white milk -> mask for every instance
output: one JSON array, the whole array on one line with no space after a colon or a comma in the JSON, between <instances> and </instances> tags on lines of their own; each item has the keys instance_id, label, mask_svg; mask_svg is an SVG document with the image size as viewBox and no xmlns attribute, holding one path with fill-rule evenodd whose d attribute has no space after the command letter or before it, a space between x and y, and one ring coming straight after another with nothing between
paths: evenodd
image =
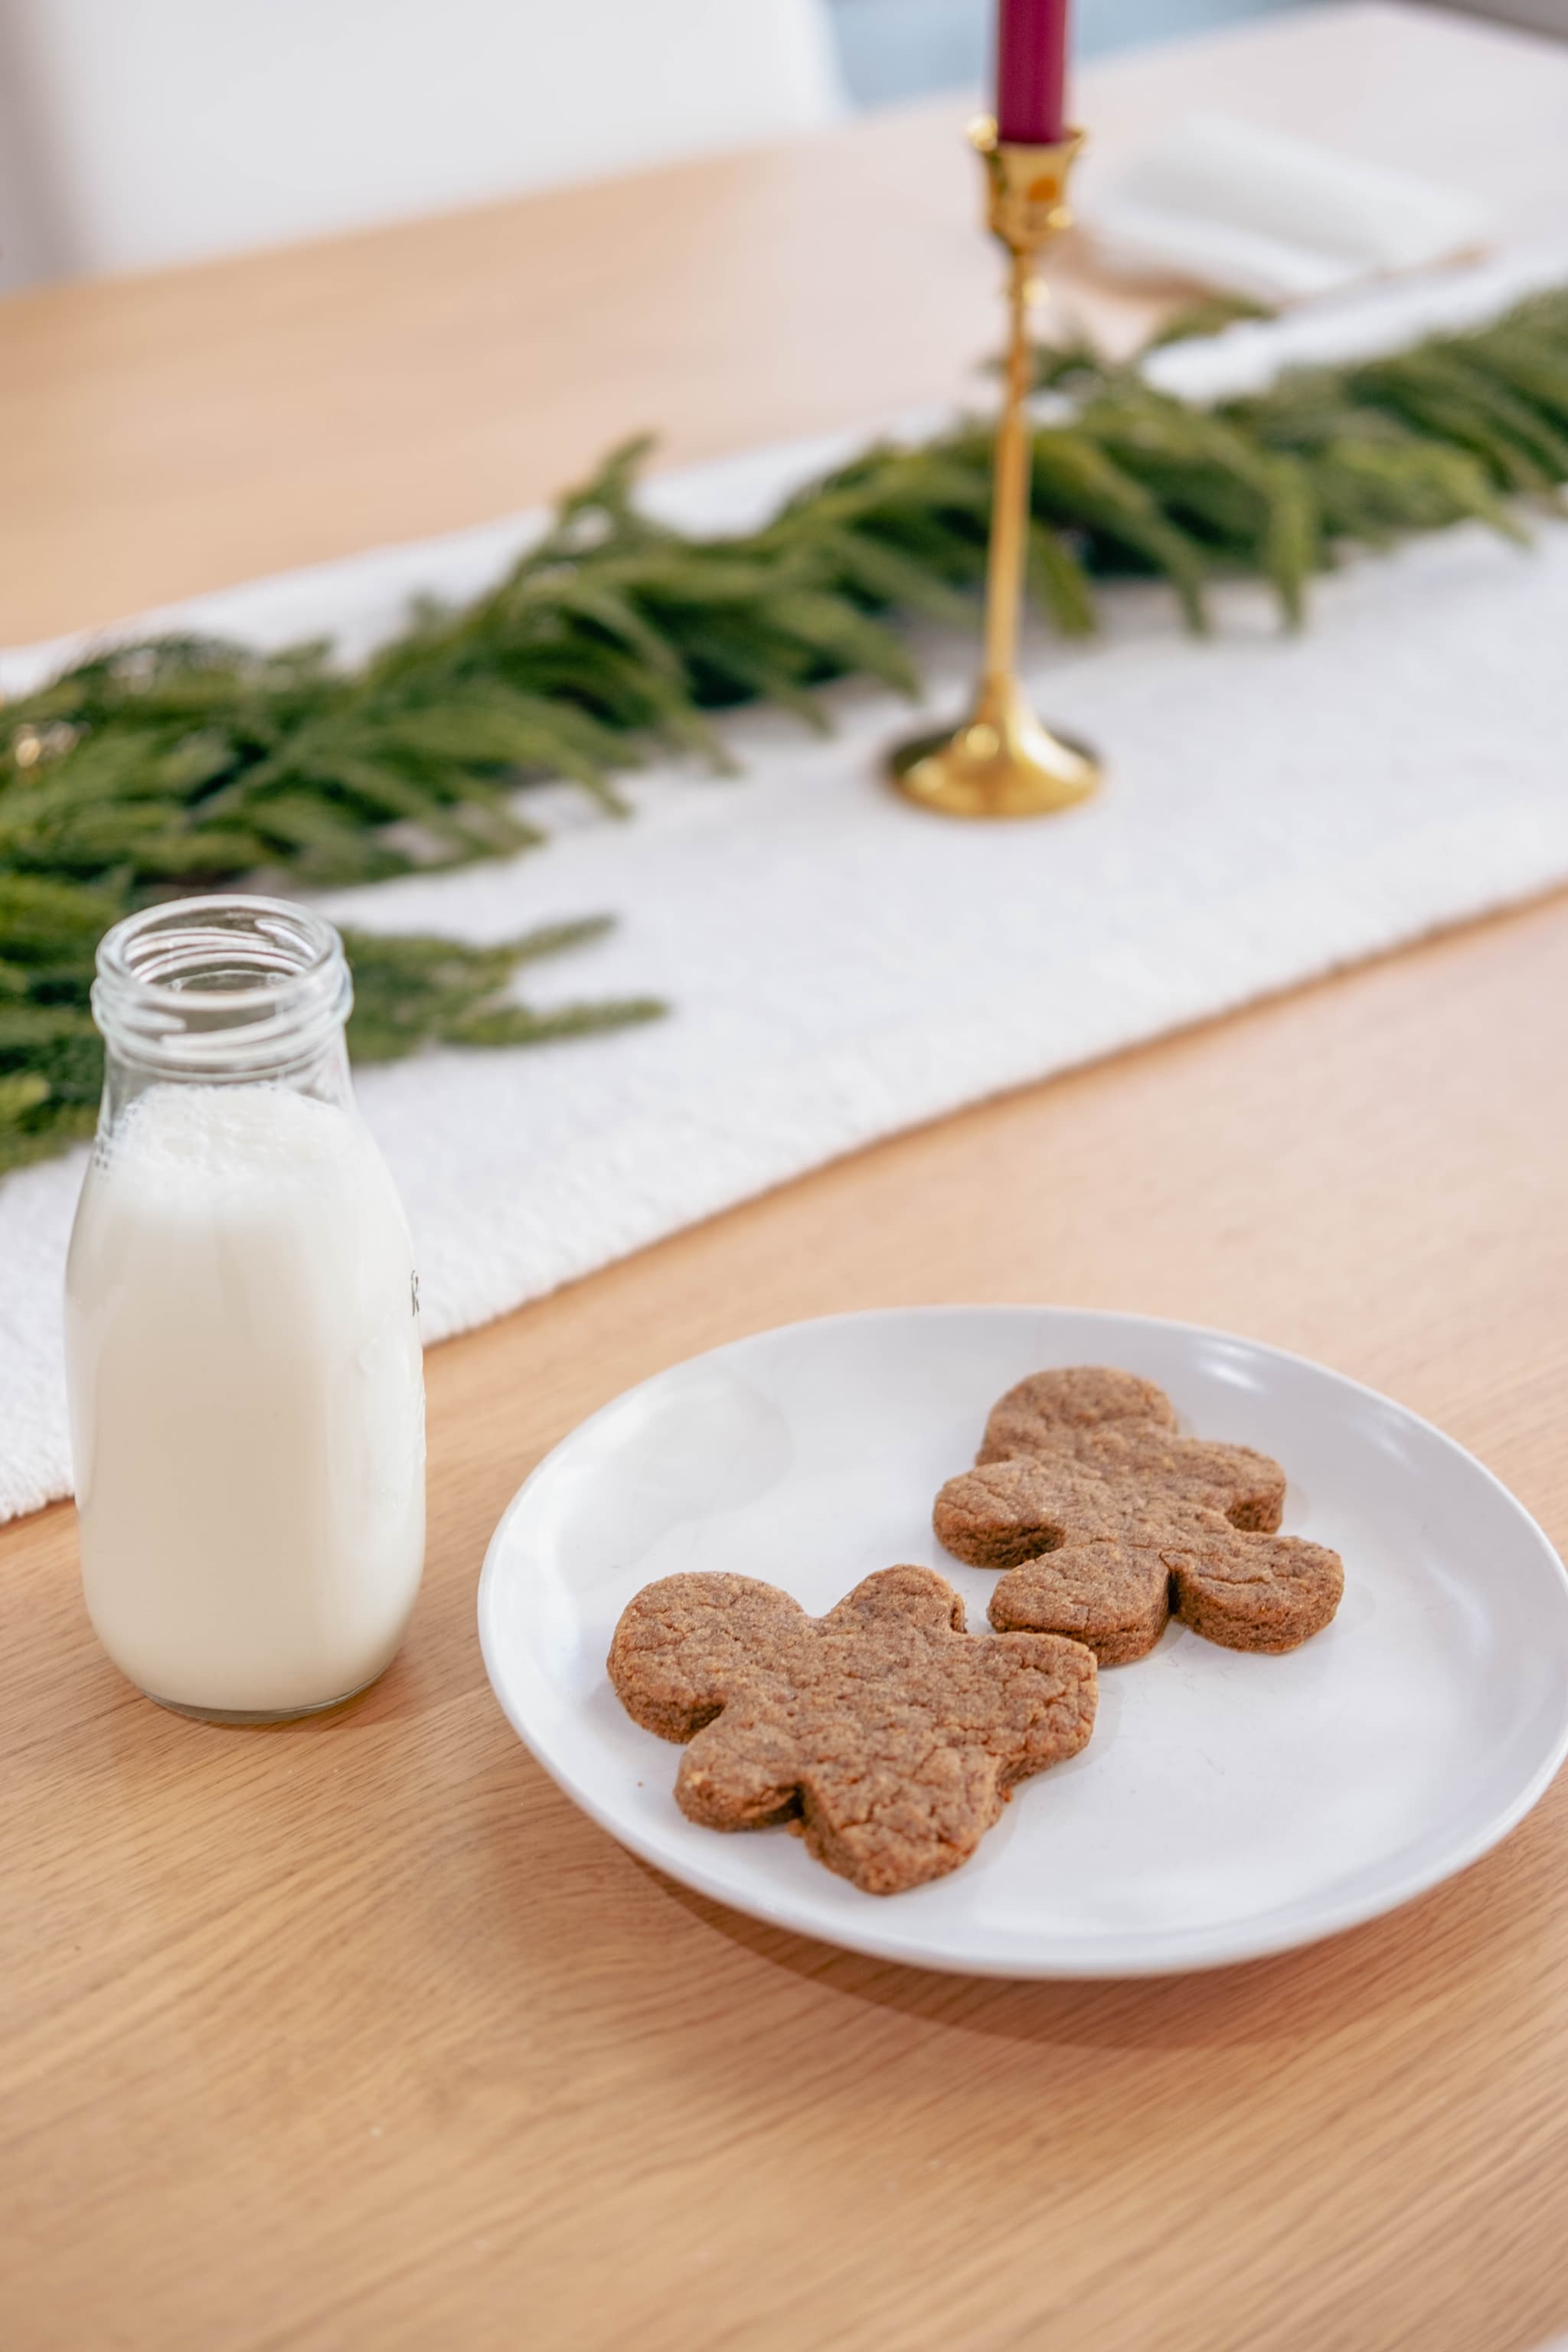
<instances>
[{"instance_id":1,"label":"white milk","mask_svg":"<svg viewBox=\"0 0 1568 2352\"><path fill-rule=\"evenodd\" d=\"M373 1680L396 1651L416 1596L424 1549L424 1405L411 1241L391 1177L354 1114L275 1084L156 1083L132 1101L99 1144L79 1210L67 1276L67 1343L86 1601L95 1629L116 1664L150 1696L204 1711L292 1712L331 1702Z\"/></svg>"}]
</instances>

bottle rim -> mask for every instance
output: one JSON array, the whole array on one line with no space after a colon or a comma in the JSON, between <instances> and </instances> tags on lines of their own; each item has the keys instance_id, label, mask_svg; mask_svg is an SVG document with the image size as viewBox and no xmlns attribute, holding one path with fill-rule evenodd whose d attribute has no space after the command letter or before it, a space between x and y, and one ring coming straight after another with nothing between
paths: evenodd
<instances>
[{"instance_id":1,"label":"bottle rim","mask_svg":"<svg viewBox=\"0 0 1568 2352\"><path fill-rule=\"evenodd\" d=\"M234 893L178 899L149 907L112 926L99 944L91 1003L95 1021L111 1054L167 1075L247 1077L280 1074L318 1055L345 1023L353 1003L352 981L340 933L325 918L289 900Z\"/></svg>"}]
</instances>

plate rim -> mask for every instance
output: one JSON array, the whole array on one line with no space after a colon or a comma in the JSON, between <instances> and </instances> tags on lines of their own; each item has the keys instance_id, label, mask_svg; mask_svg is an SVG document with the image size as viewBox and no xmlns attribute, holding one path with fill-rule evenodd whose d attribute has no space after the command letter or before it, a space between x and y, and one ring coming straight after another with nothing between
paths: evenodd
<instances>
[{"instance_id":1,"label":"plate rim","mask_svg":"<svg viewBox=\"0 0 1568 2352\"><path fill-rule=\"evenodd\" d=\"M516 1736L557 1788L602 1831L651 1868L731 1910L811 1940L874 1958L939 1973L1021 1981L1112 1981L1193 1974L1304 1949L1387 1915L1467 1871L1504 1840L1538 1804L1568 1759L1568 1684L1554 1741L1532 1775L1444 1860L1417 1867L1359 1897L1349 1896L1306 1932L1288 1926L1254 1934L1212 1927L1180 1932L1142 1958L954 1957L921 1949L919 1936L898 1930L896 1904L880 1903L840 1929L798 1923L793 1906L739 1891L700 1854L678 1866L637 1830L610 1817L596 1797L541 1748L508 1701L497 1666L496 1600L509 1531L532 1487L558 1456L613 1412L668 1376L791 1332L908 1319L936 1320L980 1314L999 1318L1088 1318L1100 1324L1158 1330L1197 1341L1221 1342L1321 1376L1402 1417L1480 1476L1534 1539L1558 1578L1568 1607L1568 1566L1538 1520L1498 1475L1457 1439L1397 1399L1301 1352L1218 1327L1127 1309L1023 1301L942 1301L848 1309L764 1326L672 1361L616 1393L578 1422L541 1457L507 1502L487 1545L476 1596L480 1654L493 1696Z\"/></svg>"}]
</instances>

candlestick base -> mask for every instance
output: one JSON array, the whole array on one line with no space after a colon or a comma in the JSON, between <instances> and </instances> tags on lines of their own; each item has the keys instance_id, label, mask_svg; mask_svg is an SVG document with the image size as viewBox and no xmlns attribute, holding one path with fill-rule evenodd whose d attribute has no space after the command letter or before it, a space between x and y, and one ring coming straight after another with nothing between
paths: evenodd
<instances>
[{"instance_id":1,"label":"candlestick base","mask_svg":"<svg viewBox=\"0 0 1568 2352\"><path fill-rule=\"evenodd\" d=\"M1003 676L984 679L973 713L957 730L926 734L900 747L889 756L889 770L899 789L921 805L956 817L1019 818L1058 812L1094 794L1102 775L1098 760L1087 747L1053 734L1036 719L1015 678Z\"/></svg>"}]
</instances>

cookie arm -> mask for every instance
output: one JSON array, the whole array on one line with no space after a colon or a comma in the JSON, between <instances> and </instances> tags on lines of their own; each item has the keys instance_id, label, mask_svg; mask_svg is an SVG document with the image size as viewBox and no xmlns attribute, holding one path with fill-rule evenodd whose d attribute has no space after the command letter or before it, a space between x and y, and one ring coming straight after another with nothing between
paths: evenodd
<instances>
[{"instance_id":1,"label":"cookie arm","mask_svg":"<svg viewBox=\"0 0 1568 2352\"><path fill-rule=\"evenodd\" d=\"M682 1757L676 1781L676 1799L684 1815L700 1825L723 1832L763 1827L790 1818L799 1811L800 1761L796 1739L786 1723L761 1719L742 1697L695 1735Z\"/></svg>"}]
</instances>

